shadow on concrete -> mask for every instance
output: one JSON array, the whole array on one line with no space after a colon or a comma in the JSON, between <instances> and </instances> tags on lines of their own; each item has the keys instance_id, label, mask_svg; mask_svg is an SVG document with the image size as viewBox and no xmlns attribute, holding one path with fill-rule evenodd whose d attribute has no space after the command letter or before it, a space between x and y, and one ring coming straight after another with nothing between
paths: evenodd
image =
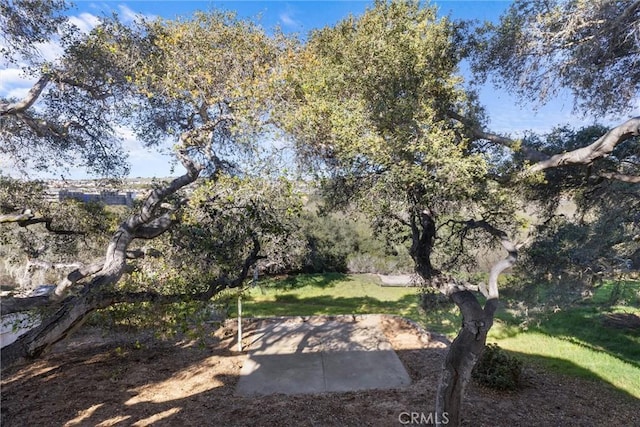
<instances>
[{"instance_id":1,"label":"shadow on concrete","mask_svg":"<svg viewBox=\"0 0 640 427\"><path fill-rule=\"evenodd\" d=\"M410 385L410 377L379 326L380 316L337 316L332 318L283 318L276 320L262 320L259 327L252 334L249 355L242 369L236 393L246 396L277 393L292 394L395 388Z\"/></svg>"}]
</instances>

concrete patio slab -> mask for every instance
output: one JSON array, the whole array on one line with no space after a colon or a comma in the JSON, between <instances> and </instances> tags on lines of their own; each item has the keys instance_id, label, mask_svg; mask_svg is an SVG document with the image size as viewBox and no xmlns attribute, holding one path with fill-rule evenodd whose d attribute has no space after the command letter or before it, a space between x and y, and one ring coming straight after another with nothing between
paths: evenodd
<instances>
[{"instance_id":1,"label":"concrete patio slab","mask_svg":"<svg viewBox=\"0 0 640 427\"><path fill-rule=\"evenodd\" d=\"M410 379L404 367L380 328L378 316L349 316L336 320L328 320L322 317L266 320L254 331L247 360L242 367L236 393L244 396L273 394L277 393L294 394L336 392L370 389L384 389L402 387L410 384Z\"/></svg>"}]
</instances>

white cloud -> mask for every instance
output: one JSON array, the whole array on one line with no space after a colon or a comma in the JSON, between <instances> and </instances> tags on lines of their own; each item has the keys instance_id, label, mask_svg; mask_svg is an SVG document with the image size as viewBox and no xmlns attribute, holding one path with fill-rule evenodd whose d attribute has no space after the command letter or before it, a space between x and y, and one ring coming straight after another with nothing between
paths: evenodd
<instances>
[{"instance_id":1,"label":"white cloud","mask_svg":"<svg viewBox=\"0 0 640 427\"><path fill-rule=\"evenodd\" d=\"M289 26L297 26L298 22L292 18L291 14L287 12L282 12L279 16L280 19L284 25Z\"/></svg>"},{"instance_id":2,"label":"white cloud","mask_svg":"<svg viewBox=\"0 0 640 427\"><path fill-rule=\"evenodd\" d=\"M31 88L31 86L27 87L17 87L12 89L7 92L5 98L10 99L22 99L26 97L28 93ZM1 93L0 93L1 96L3 94Z\"/></svg>"},{"instance_id":3,"label":"white cloud","mask_svg":"<svg viewBox=\"0 0 640 427\"><path fill-rule=\"evenodd\" d=\"M134 11L125 5L118 5L119 12L119 16L124 23L139 22L144 19L153 20L157 19L157 15L142 14Z\"/></svg>"},{"instance_id":4,"label":"white cloud","mask_svg":"<svg viewBox=\"0 0 640 427\"><path fill-rule=\"evenodd\" d=\"M27 74L22 70L18 68L7 68L5 69L0 69L0 98L13 99L11 98L21 99L25 97L32 86L36 82L36 78Z\"/></svg>"},{"instance_id":5,"label":"white cloud","mask_svg":"<svg viewBox=\"0 0 640 427\"><path fill-rule=\"evenodd\" d=\"M37 78L24 73L20 67L11 66L0 70L0 97L9 98L21 98L25 96ZM43 43L38 43L33 46L40 54L41 58L45 61L54 62L62 56L64 51L56 36L52 39ZM69 16L69 22L75 26L83 33L87 33L99 24L100 20L97 16L87 12L77 15Z\"/></svg>"},{"instance_id":6,"label":"white cloud","mask_svg":"<svg viewBox=\"0 0 640 427\"><path fill-rule=\"evenodd\" d=\"M36 79L25 74L24 71L18 68L8 68L6 69L0 69L0 96L7 97L9 92L15 89L23 87L30 87L36 80Z\"/></svg>"},{"instance_id":7,"label":"white cloud","mask_svg":"<svg viewBox=\"0 0 640 427\"><path fill-rule=\"evenodd\" d=\"M287 6L286 10L285 10L279 14L279 18L283 25L291 28L298 29L303 26L299 20L295 19L296 11L289 6Z\"/></svg>"},{"instance_id":8,"label":"white cloud","mask_svg":"<svg viewBox=\"0 0 640 427\"><path fill-rule=\"evenodd\" d=\"M64 52L64 50L60 44L58 40L53 40L42 43L38 43L34 45L41 55L44 60L48 61L54 61L60 58Z\"/></svg>"},{"instance_id":9,"label":"white cloud","mask_svg":"<svg viewBox=\"0 0 640 427\"><path fill-rule=\"evenodd\" d=\"M86 33L90 32L94 28L99 24L100 20L97 16L86 12L79 15L69 17L69 22L77 27L81 32Z\"/></svg>"},{"instance_id":10,"label":"white cloud","mask_svg":"<svg viewBox=\"0 0 640 427\"><path fill-rule=\"evenodd\" d=\"M120 5L118 6L120 13L119 15L126 23L127 21L134 22L139 19L141 15L136 12L135 12L127 6L125 5Z\"/></svg>"}]
</instances>

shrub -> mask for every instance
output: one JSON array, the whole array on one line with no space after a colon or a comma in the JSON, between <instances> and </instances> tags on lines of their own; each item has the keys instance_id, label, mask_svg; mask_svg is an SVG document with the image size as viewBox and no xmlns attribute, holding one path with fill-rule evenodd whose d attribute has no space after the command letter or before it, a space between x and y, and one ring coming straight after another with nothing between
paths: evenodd
<instances>
[{"instance_id":1,"label":"shrub","mask_svg":"<svg viewBox=\"0 0 640 427\"><path fill-rule=\"evenodd\" d=\"M501 390L515 390L521 385L521 381L523 365L522 361L517 358L510 355L500 348L496 343L485 345L485 349L480 359L475 366L472 376L479 383L490 388Z\"/></svg>"}]
</instances>

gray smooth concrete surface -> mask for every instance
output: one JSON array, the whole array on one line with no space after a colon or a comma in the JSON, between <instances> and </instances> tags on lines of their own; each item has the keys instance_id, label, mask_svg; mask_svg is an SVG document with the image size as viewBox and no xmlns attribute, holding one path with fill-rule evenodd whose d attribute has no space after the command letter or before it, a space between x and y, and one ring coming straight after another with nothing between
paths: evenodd
<instances>
[{"instance_id":1,"label":"gray smooth concrete surface","mask_svg":"<svg viewBox=\"0 0 640 427\"><path fill-rule=\"evenodd\" d=\"M328 320L322 317L264 320L253 333L248 356L241 370L240 378L236 388L236 394L244 396L273 394L277 393L292 394L339 392L358 390L398 388L409 385L411 381L404 367L380 328L378 316L351 316L336 320Z\"/></svg>"}]
</instances>

